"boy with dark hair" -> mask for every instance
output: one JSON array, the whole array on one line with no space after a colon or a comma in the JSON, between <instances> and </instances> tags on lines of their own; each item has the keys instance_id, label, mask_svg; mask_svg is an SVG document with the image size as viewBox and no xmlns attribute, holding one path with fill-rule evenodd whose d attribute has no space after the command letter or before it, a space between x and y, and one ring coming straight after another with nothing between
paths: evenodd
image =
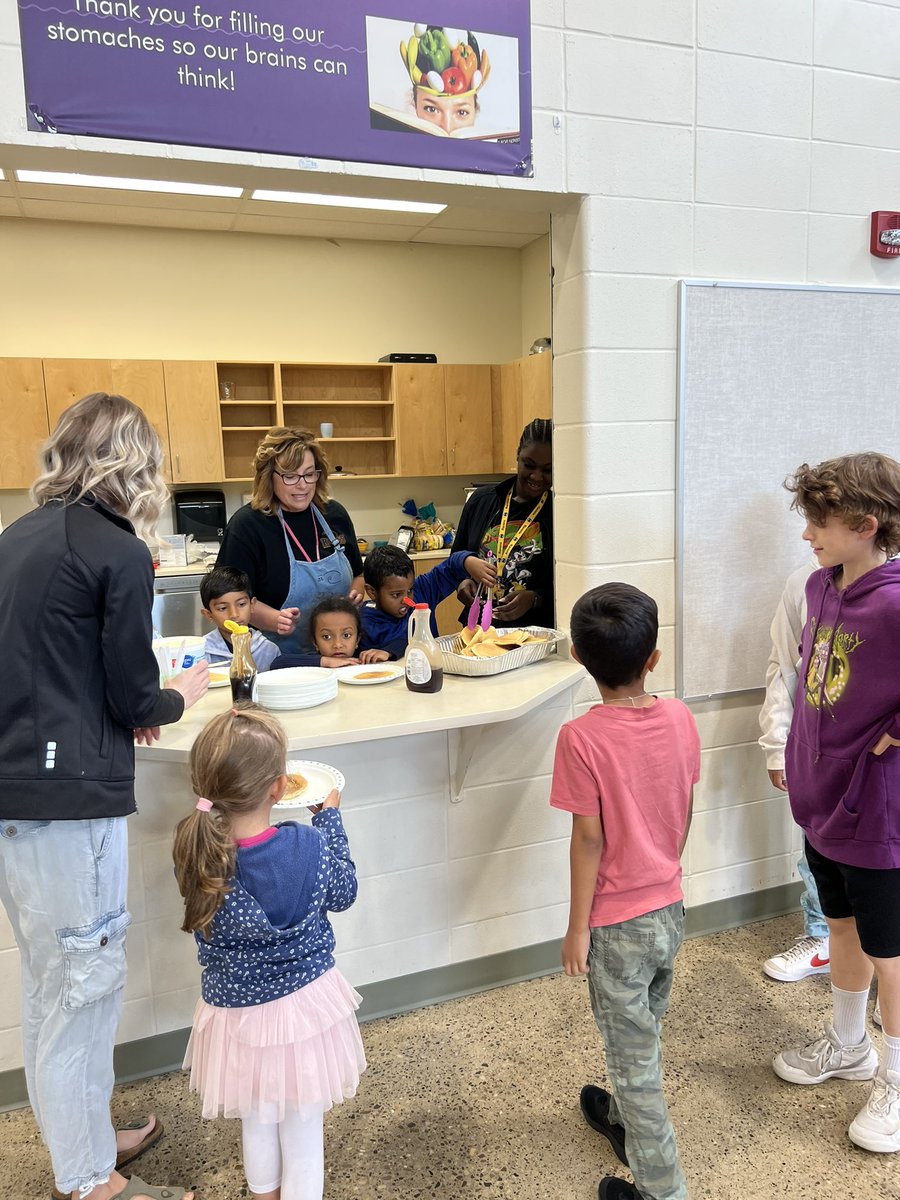
<instances>
[{"instance_id":1,"label":"boy with dark hair","mask_svg":"<svg viewBox=\"0 0 900 1200\"><path fill-rule=\"evenodd\" d=\"M811 1085L833 1078L874 1081L870 1097L849 1127L850 1140L862 1148L883 1153L900 1151L900 817L900 561L890 559L900 548L900 464L883 454L865 453L829 460L813 468L804 463L786 484L807 524L801 537L810 544L821 568L810 577L806 589L808 619L804 630L797 696L786 751L786 776L794 819L804 829L806 854L829 929L834 1022L809 1046L784 1050L774 1058L774 1072L789 1082ZM866 1006L873 972L877 977L885 1050L881 1064L865 1029Z\"/></svg>"},{"instance_id":2,"label":"boy with dark hair","mask_svg":"<svg viewBox=\"0 0 900 1200\"><path fill-rule=\"evenodd\" d=\"M253 597L249 577L242 571L229 567L216 566L203 576L200 587L201 613L217 627L207 635L205 641L205 654L211 666L230 664L233 656L231 634L225 626L226 620L248 625ZM255 628L252 634L250 650L258 671L267 671L280 649Z\"/></svg>"},{"instance_id":3,"label":"boy with dark hair","mask_svg":"<svg viewBox=\"0 0 900 1200\"><path fill-rule=\"evenodd\" d=\"M375 648L386 650L392 659L400 659L406 652L408 641L408 622L412 609L407 601L428 604L432 611L431 620L432 633L437 636L434 608L452 593L467 575L488 588L496 583L495 571L489 562L465 551L455 552L423 575L416 576L412 560L404 551L392 546L379 546L366 556L364 567L365 590L370 601L361 608L362 636L361 645L364 649Z\"/></svg>"},{"instance_id":4,"label":"boy with dark hair","mask_svg":"<svg viewBox=\"0 0 900 1200\"><path fill-rule=\"evenodd\" d=\"M599 1200L685 1200L687 1190L662 1089L660 1027L672 987L674 959L683 939L684 916L680 858L690 825L694 785L699 778L700 743L693 717L681 700L658 698L645 692L645 679L659 662L657 605L648 595L625 583L610 583L589 591L575 604L570 621L574 658L585 666L597 684L603 702L561 728L557 745L550 804L573 814L570 854L571 888L569 925L562 946L562 962L568 976L588 975L592 1010L604 1041L612 1092L590 1084L582 1088L580 1102L586 1122L608 1139L616 1155L633 1173L635 1185L615 1176L605 1176L599 1183Z\"/></svg>"}]
</instances>

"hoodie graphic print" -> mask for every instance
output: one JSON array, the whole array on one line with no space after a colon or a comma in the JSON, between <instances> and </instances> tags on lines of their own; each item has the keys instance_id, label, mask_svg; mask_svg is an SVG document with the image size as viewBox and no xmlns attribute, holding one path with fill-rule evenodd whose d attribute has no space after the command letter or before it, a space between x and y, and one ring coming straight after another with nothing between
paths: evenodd
<instances>
[{"instance_id":1,"label":"hoodie graphic print","mask_svg":"<svg viewBox=\"0 0 900 1200\"><path fill-rule=\"evenodd\" d=\"M900 739L900 560L891 560L840 590L838 569L816 570L807 583L806 597L809 616L803 636L800 675L802 695L797 697L785 756L785 771L793 815L815 849L833 861L881 870L900 867L900 747L890 747L879 757L871 752L884 733Z\"/></svg>"}]
</instances>

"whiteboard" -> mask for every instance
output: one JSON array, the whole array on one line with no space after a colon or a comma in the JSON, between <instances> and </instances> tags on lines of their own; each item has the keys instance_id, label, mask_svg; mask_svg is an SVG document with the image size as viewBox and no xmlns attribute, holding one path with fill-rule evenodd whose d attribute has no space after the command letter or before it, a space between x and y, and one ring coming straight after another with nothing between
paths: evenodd
<instances>
[{"instance_id":1,"label":"whiteboard","mask_svg":"<svg viewBox=\"0 0 900 1200\"><path fill-rule=\"evenodd\" d=\"M690 281L680 284L679 331L677 522L677 694L689 699L763 688L769 649L769 626L788 574L810 558L801 537L804 520L790 509L791 496L782 485L798 466L853 452L876 450L900 459L900 290Z\"/></svg>"}]
</instances>

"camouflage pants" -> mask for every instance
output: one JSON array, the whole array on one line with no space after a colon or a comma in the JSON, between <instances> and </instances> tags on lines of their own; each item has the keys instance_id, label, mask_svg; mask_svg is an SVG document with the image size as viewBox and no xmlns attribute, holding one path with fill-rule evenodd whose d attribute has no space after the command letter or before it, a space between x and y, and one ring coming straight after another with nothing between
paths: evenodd
<instances>
[{"instance_id":1,"label":"camouflage pants","mask_svg":"<svg viewBox=\"0 0 900 1200\"><path fill-rule=\"evenodd\" d=\"M626 1152L636 1185L644 1200L686 1200L687 1189L663 1092L660 1038L661 1021L667 1009L672 985L674 960L683 940L683 906L680 901L666 907L615 925L592 928L589 962L589 985L593 1014L605 1042L607 1069L613 1095L609 1113L610 1122L624 1125Z\"/></svg>"}]
</instances>

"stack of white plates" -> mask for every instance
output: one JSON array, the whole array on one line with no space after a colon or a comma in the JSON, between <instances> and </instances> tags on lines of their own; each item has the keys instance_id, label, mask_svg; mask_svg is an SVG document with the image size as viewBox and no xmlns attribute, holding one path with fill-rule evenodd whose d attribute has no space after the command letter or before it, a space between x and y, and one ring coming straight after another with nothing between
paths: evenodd
<instances>
[{"instance_id":1,"label":"stack of white plates","mask_svg":"<svg viewBox=\"0 0 900 1200\"><path fill-rule=\"evenodd\" d=\"M338 681L334 670L309 667L296 667L261 673L257 676L257 699L259 704L269 709L278 710L302 709L317 706L335 698L338 691Z\"/></svg>"}]
</instances>

